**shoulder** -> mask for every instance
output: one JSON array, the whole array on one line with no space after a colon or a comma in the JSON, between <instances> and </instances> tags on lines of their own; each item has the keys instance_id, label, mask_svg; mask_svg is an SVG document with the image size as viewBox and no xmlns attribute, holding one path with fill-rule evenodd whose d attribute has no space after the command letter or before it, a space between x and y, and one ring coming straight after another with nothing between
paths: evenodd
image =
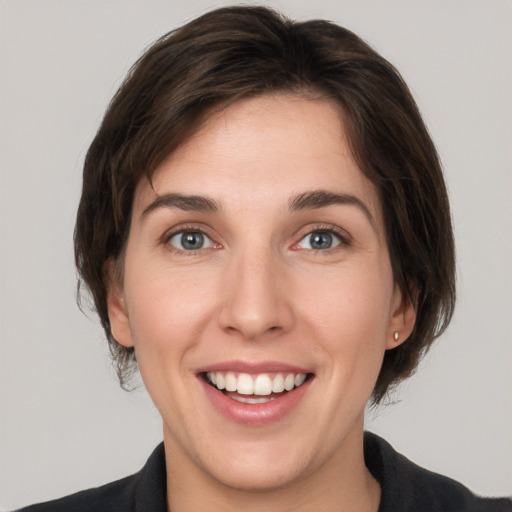
<instances>
[{"instance_id":1,"label":"shoulder","mask_svg":"<svg viewBox=\"0 0 512 512\"><path fill-rule=\"evenodd\" d=\"M165 456L163 444L160 444L152 454L141 471L133 475L99 487L82 491L59 499L34 505L21 509L15 512L141 512L149 510L153 512L166 512L166 483Z\"/></svg>"},{"instance_id":2,"label":"shoulder","mask_svg":"<svg viewBox=\"0 0 512 512\"><path fill-rule=\"evenodd\" d=\"M512 501L505 498L485 498L477 496L459 482L420 467L395 451L390 444L377 436L367 432L365 436L365 461L370 471L380 484L382 491L381 506L378 512L409 512L512 512Z\"/></svg>"},{"instance_id":3,"label":"shoulder","mask_svg":"<svg viewBox=\"0 0 512 512\"><path fill-rule=\"evenodd\" d=\"M133 502L133 496L137 475L133 475L97 488L86 490L55 500L30 506L15 512L89 512L96 511L96 512L124 510L130 510L129 504Z\"/></svg>"}]
</instances>

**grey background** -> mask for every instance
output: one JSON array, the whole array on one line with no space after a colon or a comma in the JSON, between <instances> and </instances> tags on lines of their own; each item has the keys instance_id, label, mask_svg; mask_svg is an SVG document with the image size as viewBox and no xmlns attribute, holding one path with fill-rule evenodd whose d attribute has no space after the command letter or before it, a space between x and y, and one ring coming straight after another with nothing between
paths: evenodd
<instances>
[{"instance_id":1,"label":"grey background","mask_svg":"<svg viewBox=\"0 0 512 512\"><path fill-rule=\"evenodd\" d=\"M81 163L108 101L136 56L156 37L209 9L229 2L190 0L186 2L150 0L0 0L0 508L4 510L102 484L138 470L162 435L159 416L143 390L129 394L119 389L108 359L106 344L93 313L87 318L76 309L72 241L74 216L80 190ZM453 324L422 364L419 372L392 397L400 403L368 414L368 427L381 434L417 463L452 476L482 494L512 494L512 150L512 2L503 0L284 0L263 2L283 10L293 17L319 17L334 20L364 37L397 66L411 86L440 151L450 189L458 250L459 302Z\"/></svg>"}]
</instances>

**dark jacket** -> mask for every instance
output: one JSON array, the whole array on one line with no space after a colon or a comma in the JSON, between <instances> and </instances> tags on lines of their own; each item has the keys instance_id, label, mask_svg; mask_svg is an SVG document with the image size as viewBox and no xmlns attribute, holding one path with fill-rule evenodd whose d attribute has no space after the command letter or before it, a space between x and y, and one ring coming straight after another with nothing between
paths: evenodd
<instances>
[{"instance_id":1,"label":"dark jacket","mask_svg":"<svg viewBox=\"0 0 512 512\"><path fill-rule=\"evenodd\" d=\"M364 452L366 465L381 486L382 491L379 512L512 512L512 500L504 498L496 499L477 497L461 484L453 480L421 468L396 452L386 441L371 433L365 433ZM166 512L166 472L164 447L161 443L154 451L141 471L136 474L101 487L80 492L61 499L25 508L18 512Z\"/></svg>"}]
</instances>

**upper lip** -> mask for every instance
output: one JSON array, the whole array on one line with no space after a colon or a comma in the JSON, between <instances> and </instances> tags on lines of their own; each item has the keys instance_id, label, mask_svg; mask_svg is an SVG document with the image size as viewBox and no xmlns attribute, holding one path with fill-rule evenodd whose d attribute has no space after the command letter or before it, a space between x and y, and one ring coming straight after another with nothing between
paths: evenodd
<instances>
[{"instance_id":1,"label":"upper lip","mask_svg":"<svg viewBox=\"0 0 512 512\"><path fill-rule=\"evenodd\" d=\"M218 362L197 369L197 374L219 371L228 371L240 373L256 374L260 374L269 372L303 374L312 372L306 368L277 361L245 362L247 361L233 360L228 361Z\"/></svg>"}]
</instances>

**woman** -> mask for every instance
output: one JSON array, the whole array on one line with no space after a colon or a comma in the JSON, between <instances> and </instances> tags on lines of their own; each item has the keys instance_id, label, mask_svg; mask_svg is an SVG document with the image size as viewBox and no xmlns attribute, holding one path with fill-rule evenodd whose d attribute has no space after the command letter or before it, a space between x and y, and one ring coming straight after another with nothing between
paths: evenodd
<instances>
[{"instance_id":1,"label":"woman","mask_svg":"<svg viewBox=\"0 0 512 512\"><path fill-rule=\"evenodd\" d=\"M369 399L379 404L389 389L412 373L422 355L450 321L455 298L453 241L447 196L437 154L408 89L394 68L354 34L324 21L293 23L264 8L235 8L212 11L158 41L138 62L114 98L85 160L83 189L75 231L75 257L84 285L90 289L124 385L136 365L164 423L164 441L138 475L29 510L378 510L512 510L510 501L477 498L461 484L419 468L396 453L385 441L363 431L364 408Z\"/></svg>"}]
</instances>

